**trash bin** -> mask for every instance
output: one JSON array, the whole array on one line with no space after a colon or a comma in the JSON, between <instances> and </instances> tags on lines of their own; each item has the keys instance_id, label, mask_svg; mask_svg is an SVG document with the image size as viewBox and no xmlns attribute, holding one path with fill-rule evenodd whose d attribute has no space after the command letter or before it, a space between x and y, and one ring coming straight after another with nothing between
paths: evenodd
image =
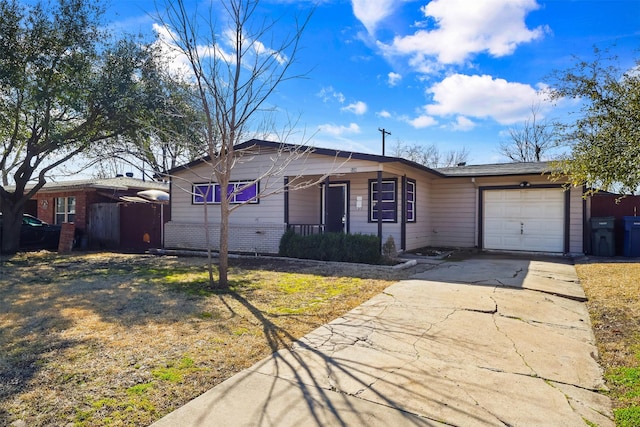
<instances>
[{"instance_id":1,"label":"trash bin","mask_svg":"<svg viewBox=\"0 0 640 427\"><path fill-rule=\"evenodd\" d=\"M623 216L624 228L624 240L623 255L626 257L640 257L640 217L636 216Z\"/></svg>"},{"instance_id":2,"label":"trash bin","mask_svg":"<svg viewBox=\"0 0 640 427\"><path fill-rule=\"evenodd\" d=\"M594 256L604 256L611 257L615 256L614 232L615 224L615 217L593 217L590 219L591 229L591 251Z\"/></svg>"}]
</instances>

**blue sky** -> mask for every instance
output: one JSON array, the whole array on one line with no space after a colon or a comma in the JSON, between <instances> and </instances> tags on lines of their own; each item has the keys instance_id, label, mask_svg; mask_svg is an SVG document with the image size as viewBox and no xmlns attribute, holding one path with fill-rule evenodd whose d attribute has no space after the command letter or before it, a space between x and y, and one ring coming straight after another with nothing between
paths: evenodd
<instances>
[{"instance_id":1,"label":"blue sky","mask_svg":"<svg viewBox=\"0 0 640 427\"><path fill-rule=\"evenodd\" d=\"M497 150L499 143L508 140L506 131L529 117L532 105L539 105L538 118L561 119L576 108L576 103L565 100L553 105L540 96L539 90L547 83L550 72L569 68L575 61L575 56L587 60L593 57L593 46L618 54L622 67L632 67L640 55L640 0L351 0L320 0L316 1L262 0L260 12L276 16L302 13L316 7L302 40L296 71L309 71L305 78L285 82L269 100L273 105L299 118L299 126L314 136L311 143L316 146L379 154L381 150L381 127L392 133L387 138L387 155L398 140L406 144L435 144L442 152L466 148L470 153L468 162L472 164L508 161ZM153 34L153 1L112 1L106 18L116 27L135 33Z\"/></svg>"}]
</instances>

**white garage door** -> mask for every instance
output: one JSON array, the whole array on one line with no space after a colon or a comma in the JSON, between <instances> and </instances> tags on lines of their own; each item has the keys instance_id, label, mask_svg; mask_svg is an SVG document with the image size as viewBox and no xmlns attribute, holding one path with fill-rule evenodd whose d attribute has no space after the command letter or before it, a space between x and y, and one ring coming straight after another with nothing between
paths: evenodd
<instances>
[{"instance_id":1,"label":"white garage door","mask_svg":"<svg viewBox=\"0 0 640 427\"><path fill-rule=\"evenodd\" d=\"M484 190L483 248L487 249L535 251L548 252L563 252L564 246L564 193L562 189L518 189L514 190Z\"/></svg>"}]
</instances>

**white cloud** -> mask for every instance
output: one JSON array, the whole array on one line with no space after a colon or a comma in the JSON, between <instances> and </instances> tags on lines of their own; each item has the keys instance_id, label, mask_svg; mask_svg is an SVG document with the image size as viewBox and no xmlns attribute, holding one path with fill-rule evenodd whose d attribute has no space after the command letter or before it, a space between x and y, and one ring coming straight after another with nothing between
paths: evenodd
<instances>
[{"instance_id":1,"label":"white cloud","mask_svg":"<svg viewBox=\"0 0 640 427\"><path fill-rule=\"evenodd\" d=\"M325 103L330 101L335 100L342 104L345 102L345 98L343 94L335 90L332 86L327 86L329 87L324 87L318 92L317 96L321 98Z\"/></svg>"},{"instance_id":2,"label":"white cloud","mask_svg":"<svg viewBox=\"0 0 640 427\"><path fill-rule=\"evenodd\" d=\"M355 16L366 28L369 34L374 34L378 23L393 13L399 2L396 0L352 0L353 12Z\"/></svg>"},{"instance_id":3,"label":"white cloud","mask_svg":"<svg viewBox=\"0 0 640 427\"><path fill-rule=\"evenodd\" d=\"M189 60L185 53L179 46L179 36L168 27L154 23L152 26L154 32L159 36L156 45L160 50L161 54L167 61L169 70L173 72L177 75L185 76L193 76L192 68L189 63ZM197 44L195 47L201 61L205 61L213 59L232 64L235 62L236 53L235 50L235 32L227 29L219 39L226 46L227 50L220 43L213 45ZM262 42L245 37L244 44L248 47L247 51L252 54L248 55L245 51L243 56L247 61L243 61L243 66L249 69L254 66L252 63L256 57L261 57L270 56L281 65L287 62L287 57L280 52L276 51L265 46Z\"/></svg>"},{"instance_id":4,"label":"white cloud","mask_svg":"<svg viewBox=\"0 0 640 427\"><path fill-rule=\"evenodd\" d=\"M376 113L377 116L383 118L389 118L391 117L391 113L385 110L383 110Z\"/></svg>"},{"instance_id":5,"label":"white cloud","mask_svg":"<svg viewBox=\"0 0 640 427\"><path fill-rule=\"evenodd\" d=\"M357 115L362 115L366 113L367 109L367 104L361 101L357 101L357 102L352 103L340 109L343 111L345 111L353 113Z\"/></svg>"},{"instance_id":6,"label":"white cloud","mask_svg":"<svg viewBox=\"0 0 640 427\"><path fill-rule=\"evenodd\" d=\"M395 86L401 81L402 77L403 76L399 74L394 72L389 72L388 75L388 82L389 86Z\"/></svg>"},{"instance_id":7,"label":"white cloud","mask_svg":"<svg viewBox=\"0 0 640 427\"><path fill-rule=\"evenodd\" d=\"M543 36L547 28L539 27L530 30L525 23L525 18L528 13L539 8L535 0L433 0L421 8L426 18L425 28L418 29L414 34L395 37L391 44L378 43L380 47L389 55L409 56L411 65L419 71L426 72L435 68L434 62L441 64L462 64L471 56L485 51L495 57L499 57L512 54L519 44L530 42Z\"/></svg>"},{"instance_id":8,"label":"white cloud","mask_svg":"<svg viewBox=\"0 0 640 427\"><path fill-rule=\"evenodd\" d=\"M272 56L281 66L286 63L288 59L283 53L284 52L279 52L267 47L261 42L257 40L253 40L251 45L254 51L257 56L264 55Z\"/></svg>"},{"instance_id":9,"label":"white cloud","mask_svg":"<svg viewBox=\"0 0 640 427\"><path fill-rule=\"evenodd\" d=\"M417 129L425 128L427 127L436 125L438 123L435 118L427 114L423 114L413 119L405 119L405 121L413 127Z\"/></svg>"},{"instance_id":10,"label":"white cloud","mask_svg":"<svg viewBox=\"0 0 640 427\"><path fill-rule=\"evenodd\" d=\"M453 130L462 131L467 131L471 130L475 127L475 123L466 117L462 116L457 116L455 123L451 126Z\"/></svg>"},{"instance_id":11,"label":"white cloud","mask_svg":"<svg viewBox=\"0 0 640 427\"><path fill-rule=\"evenodd\" d=\"M550 108L550 104L545 100L543 95L530 85L520 83L508 82L503 79L495 79L488 75L470 75L454 74L435 84L426 91L433 96L433 103L426 105L425 110L428 115L439 116L458 115L483 119L490 118L501 124L512 124L526 119L530 114L532 105L540 105L540 111L542 115Z\"/></svg>"},{"instance_id":12,"label":"white cloud","mask_svg":"<svg viewBox=\"0 0 640 427\"><path fill-rule=\"evenodd\" d=\"M153 31L159 36L155 44L159 50L161 57L166 60L169 72L176 76L184 76L193 75L192 69L190 65L187 57L182 51L177 48L174 41L178 36L168 28L155 23L152 25Z\"/></svg>"},{"instance_id":13,"label":"white cloud","mask_svg":"<svg viewBox=\"0 0 640 427\"><path fill-rule=\"evenodd\" d=\"M337 137L346 134L357 134L361 132L360 127L355 123L350 123L349 126L345 126L339 125L341 126L330 124L325 124L318 126L318 130L323 133L326 133Z\"/></svg>"},{"instance_id":14,"label":"white cloud","mask_svg":"<svg viewBox=\"0 0 640 427\"><path fill-rule=\"evenodd\" d=\"M343 152L373 153L373 151L369 140L361 141L347 137L336 137L328 136L324 139L322 135L317 135L313 140L313 146L315 147L332 149ZM378 154L377 150L374 154Z\"/></svg>"},{"instance_id":15,"label":"white cloud","mask_svg":"<svg viewBox=\"0 0 640 427\"><path fill-rule=\"evenodd\" d=\"M249 61L243 61L243 63L253 61L253 58L249 58L246 54L252 51L255 56L271 56L281 65L287 62L287 57L283 53L267 47L260 40L253 39L243 32L242 36L243 44L243 59L246 57ZM227 48L233 53L228 53L223 50L219 43L215 45L212 52L208 52L209 55L214 54L228 62L235 60L235 55L237 40L237 34L234 28L227 28L223 33L224 37L219 38L226 43ZM251 64L251 65L245 67L250 69L255 65ZM207 47L205 48L211 50L211 48Z\"/></svg>"}]
</instances>

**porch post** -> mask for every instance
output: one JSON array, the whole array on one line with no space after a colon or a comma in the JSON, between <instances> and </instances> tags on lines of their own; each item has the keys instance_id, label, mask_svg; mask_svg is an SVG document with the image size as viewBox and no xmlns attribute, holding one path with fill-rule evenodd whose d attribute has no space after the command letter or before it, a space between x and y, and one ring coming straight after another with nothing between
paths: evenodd
<instances>
[{"instance_id":1,"label":"porch post","mask_svg":"<svg viewBox=\"0 0 640 427\"><path fill-rule=\"evenodd\" d=\"M284 221L287 229L288 231L289 223L289 177L285 175L284 180Z\"/></svg>"},{"instance_id":2,"label":"porch post","mask_svg":"<svg viewBox=\"0 0 640 427\"><path fill-rule=\"evenodd\" d=\"M570 252L570 236L571 238L570 229L570 216L571 208L570 210L571 194L571 188L564 191L565 206L564 209L565 222L564 239L564 253L567 254Z\"/></svg>"},{"instance_id":3,"label":"porch post","mask_svg":"<svg viewBox=\"0 0 640 427\"><path fill-rule=\"evenodd\" d=\"M406 250L406 235L407 213L407 178L404 174L401 179L401 201L402 205L400 210L401 214L401 237L400 248L402 251Z\"/></svg>"},{"instance_id":4,"label":"porch post","mask_svg":"<svg viewBox=\"0 0 640 427\"><path fill-rule=\"evenodd\" d=\"M382 253L382 240L383 236L382 225L382 171L378 169L377 176L377 195L376 199L377 207L377 221L379 242L380 248L379 248Z\"/></svg>"},{"instance_id":5,"label":"porch post","mask_svg":"<svg viewBox=\"0 0 640 427\"><path fill-rule=\"evenodd\" d=\"M329 193L330 183L330 176L327 176L325 179L324 193L323 202L324 207L323 216L323 233L327 232L326 231L328 215L328 209L327 198Z\"/></svg>"}]
</instances>

